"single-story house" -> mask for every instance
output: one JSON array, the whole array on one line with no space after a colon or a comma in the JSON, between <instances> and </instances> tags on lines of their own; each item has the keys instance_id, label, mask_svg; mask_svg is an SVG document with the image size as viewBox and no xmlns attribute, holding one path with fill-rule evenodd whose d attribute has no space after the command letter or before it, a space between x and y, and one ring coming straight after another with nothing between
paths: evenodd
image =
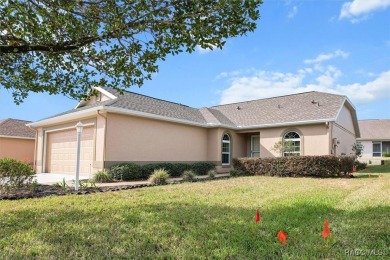
<instances>
[{"instance_id":1,"label":"single-story house","mask_svg":"<svg viewBox=\"0 0 390 260\"><path fill-rule=\"evenodd\" d=\"M85 125L82 132L80 173L89 174L122 162L132 162L142 164L158 162L184 162L207 161L216 163L218 171L227 171L231 166L233 157L270 157L281 156L271 148L282 139L293 142L295 150L283 155L339 155L352 153L352 146L359 134L355 108L346 96L317 92L310 92L203 108L199 109L126 91L122 94L111 88L96 87L98 94L85 101L81 101L74 109L30 124L37 131L36 150L36 172L41 173L46 172L71 173L75 172L76 149L76 123L81 122Z\"/></svg>"},{"instance_id":2,"label":"single-story house","mask_svg":"<svg viewBox=\"0 0 390 260\"><path fill-rule=\"evenodd\" d=\"M390 119L374 119L370 120L360 120L358 121L361 134L357 141L361 143L363 146L362 158L368 158L379 159L383 157L385 152L390 153Z\"/></svg>"},{"instance_id":3,"label":"single-story house","mask_svg":"<svg viewBox=\"0 0 390 260\"><path fill-rule=\"evenodd\" d=\"M4 157L12 158L26 162L33 164L34 160L35 140L35 135L36 131L25 125L31 121L20 120L8 118L6 119L0 120L0 158L6 158Z\"/></svg>"}]
</instances>

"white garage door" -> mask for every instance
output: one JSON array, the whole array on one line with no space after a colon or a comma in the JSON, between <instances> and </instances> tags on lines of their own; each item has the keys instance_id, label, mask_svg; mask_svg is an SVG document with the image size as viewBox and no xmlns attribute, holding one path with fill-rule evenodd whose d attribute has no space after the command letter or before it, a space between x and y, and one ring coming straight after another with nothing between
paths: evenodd
<instances>
[{"instance_id":1,"label":"white garage door","mask_svg":"<svg viewBox=\"0 0 390 260\"><path fill-rule=\"evenodd\" d=\"M46 172L53 173L61 173L74 174L76 170L77 136L75 129L61 131L48 133L47 137L46 156ZM83 129L82 133L80 155L80 175L88 175L92 172L93 154L94 147L93 143L94 129L93 127L88 127Z\"/></svg>"}]
</instances>

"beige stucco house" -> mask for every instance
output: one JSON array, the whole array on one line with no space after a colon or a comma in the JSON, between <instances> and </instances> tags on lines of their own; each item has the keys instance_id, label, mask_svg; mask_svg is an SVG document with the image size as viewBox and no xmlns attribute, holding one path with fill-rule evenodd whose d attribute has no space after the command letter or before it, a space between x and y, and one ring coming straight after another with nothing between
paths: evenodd
<instances>
[{"instance_id":1,"label":"beige stucco house","mask_svg":"<svg viewBox=\"0 0 390 260\"><path fill-rule=\"evenodd\" d=\"M4 157L12 158L33 164L34 159L35 141L35 131L26 126L29 121L8 118L6 119L0 120L0 158L6 158Z\"/></svg>"},{"instance_id":2,"label":"beige stucco house","mask_svg":"<svg viewBox=\"0 0 390 260\"><path fill-rule=\"evenodd\" d=\"M380 119L382 120L374 119L369 120L361 120L358 122L361 133L360 137L357 140L363 145L363 149L362 158L367 159L379 159L384 157L384 153L386 152L390 153L390 119Z\"/></svg>"},{"instance_id":3,"label":"beige stucco house","mask_svg":"<svg viewBox=\"0 0 390 260\"><path fill-rule=\"evenodd\" d=\"M216 163L220 172L231 167L231 159L237 157L272 157L281 155L271 149L277 141L284 139L294 141L294 154L303 155L332 155L349 154L359 132L355 109L346 96L317 92L311 92L197 109L183 105L129 92L120 93L112 89L97 87L98 94L87 101L81 101L76 108L61 114L29 124L37 130L36 161L36 172L49 172L70 173L75 172L76 148L76 123L80 121L85 125L82 135L81 148L81 173L89 174L122 162L133 162L142 164L157 162L182 162L211 161Z\"/></svg>"}]
</instances>

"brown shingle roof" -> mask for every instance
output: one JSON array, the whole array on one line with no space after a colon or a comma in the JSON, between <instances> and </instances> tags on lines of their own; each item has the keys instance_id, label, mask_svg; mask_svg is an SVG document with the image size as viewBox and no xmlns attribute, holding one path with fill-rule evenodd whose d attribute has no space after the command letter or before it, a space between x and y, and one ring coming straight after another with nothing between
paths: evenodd
<instances>
[{"instance_id":1,"label":"brown shingle roof","mask_svg":"<svg viewBox=\"0 0 390 260\"><path fill-rule=\"evenodd\" d=\"M359 138L362 140L390 140L390 119L375 119L373 120L362 120L358 121L360 130L361 137Z\"/></svg>"},{"instance_id":2,"label":"brown shingle roof","mask_svg":"<svg viewBox=\"0 0 390 260\"><path fill-rule=\"evenodd\" d=\"M8 118L9 119L6 119L0 120L0 136L20 137L29 138L35 138L35 131L26 126L27 123L30 123L30 121L21 120Z\"/></svg>"},{"instance_id":3,"label":"brown shingle roof","mask_svg":"<svg viewBox=\"0 0 390 260\"><path fill-rule=\"evenodd\" d=\"M76 108L54 116L51 118L100 106L123 109L134 112L140 112L172 119L177 120L181 120L202 125L220 125L228 127L252 127L265 125L270 126L277 124L292 123L306 121L335 120L342 106L347 99L346 96L319 92L309 92L297 94L257 100L197 109L180 104L159 99L131 92L125 91L121 94L116 90L105 87L101 88L118 98L110 100Z\"/></svg>"},{"instance_id":4,"label":"brown shingle roof","mask_svg":"<svg viewBox=\"0 0 390 260\"><path fill-rule=\"evenodd\" d=\"M112 103L107 105L111 107L122 108L140 112L148 113L161 116L178 119L185 120L197 123L207 123L201 112L198 109L187 106L180 104L159 99L131 92L123 92L123 95L114 89L104 88L104 89L117 97L116 101Z\"/></svg>"},{"instance_id":5,"label":"brown shingle roof","mask_svg":"<svg viewBox=\"0 0 390 260\"><path fill-rule=\"evenodd\" d=\"M346 98L345 96L319 92L306 92L308 93L303 93L278 97L249 101L212 107L212 109L219 111L237 126L245 126L264 125L315 120L328 119L335 119Z\"/></svg>"}]
</instances>

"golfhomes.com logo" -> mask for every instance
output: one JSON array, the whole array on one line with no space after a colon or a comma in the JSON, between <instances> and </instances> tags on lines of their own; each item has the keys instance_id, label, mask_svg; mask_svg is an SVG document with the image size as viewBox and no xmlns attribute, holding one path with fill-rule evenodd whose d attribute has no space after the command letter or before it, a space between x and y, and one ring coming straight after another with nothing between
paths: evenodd
<instances>
[{"instance_id":1,"label":"golfhomes.com logo","mask_svg":"<svg viewBox=\"0 0 390 260\"><path fill-rule=\"evenodd\" d=\"M345 251L345 255L348 256L385 256L389 255L389 251L385 249L346 249Z\"/></svg>"}]
</instances>

